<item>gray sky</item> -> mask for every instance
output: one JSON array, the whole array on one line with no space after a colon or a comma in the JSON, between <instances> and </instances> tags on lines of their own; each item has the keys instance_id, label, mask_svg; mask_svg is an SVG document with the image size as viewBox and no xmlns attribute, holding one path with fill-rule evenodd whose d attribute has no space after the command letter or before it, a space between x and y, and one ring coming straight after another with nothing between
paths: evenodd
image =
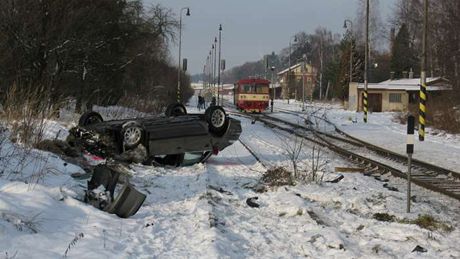
<instances>
[{"instance_id":1,"label":"gray sky","mask_svg":"<svg viewBox=\"0 0 460 259\"><path fill-rule=\"evenodd\" d=\"M343 25L344 18L355 19L358 0L143 0L147 6L153 3L159 3L163 6L170 8L177 14L182 7L190 7L191 16L182 16L183 25L182 30L182 57L188 58L188 73L193 74L202 72L205 61L214 39L218 34L219 23L223 25L222 38L222 58L226 60L228 69L234 66L240 65L247 61L254 61L273 51L278 52L289 44L290 37L301 30L311 34L319 26L325 27L331 31L340 33L344 32ZM384 0L379 2L382 10L382 18L385 23L387 16L396 0ZM178 44L170 46L170 50L175 63L177 63L178 55Z\"/></svg>"}]
</instances>

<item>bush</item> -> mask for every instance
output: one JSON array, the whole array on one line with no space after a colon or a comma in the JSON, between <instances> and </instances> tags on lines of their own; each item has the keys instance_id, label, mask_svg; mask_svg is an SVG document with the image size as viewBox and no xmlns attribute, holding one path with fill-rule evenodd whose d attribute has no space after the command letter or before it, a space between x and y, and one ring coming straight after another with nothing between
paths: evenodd
<instances>
[{"instance_id":1,"label":"bush","mask_svg":"<svg viewBox=\"0 0 460 259\"><path fill-rule=\"evenodd\" d=\"M427 105L426 122L426 126L445 131L452 134L460 133L460 104L454 98L444 94L437 97L433 100L428 101ZM418 104L411 104L408 108L408 113L398 113L395 117L396 121L402 124L406 124L408 115L411 114L416 117L415 123L418 124L419 106Z\"/></svg>"},{"instance_id":2,"label":"bush","mask_svg":"<svg viewBox=\"0 0 460 259\"><path fill-rule=\"evenodd\" d=\"M291 178L291 172L282 167L276 167L266 171L263 175L261 181L265 184L271 187L275 187L287 185L292 185Z\"/></svg>"}]
</instances>

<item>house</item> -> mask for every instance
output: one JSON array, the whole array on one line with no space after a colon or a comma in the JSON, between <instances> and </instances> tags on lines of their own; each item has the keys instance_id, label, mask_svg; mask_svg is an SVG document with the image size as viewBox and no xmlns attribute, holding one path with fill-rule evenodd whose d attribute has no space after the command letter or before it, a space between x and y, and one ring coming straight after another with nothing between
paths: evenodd
<instances>
[{"instance_id":1,"label":"house","mask_svg":"<svg viewBox=\"0 0 460 259\"><path fill-rule=\"evenodd\" d=\"M378 83L368 83L368 111L373 112L402 111L407 111L409 106L413 104L415 105L419 103L420 78L403 78L405 79L388 80ZM348 110L358 111L362 111L362 101L364 90L364 83L351 82L349 86ZM435 98L443 92L453 90L447 79L440 77L431 77L427 79L427 94L428 98Z\"/></svg>"},{"instance_id":2,"label":"house","mask_svg":"<svg viewBox=\"0 0 460 259\"><path fill-rule=\"evenodd\" d=\"M277 74L279 79L280 84L282 89L282 97L285 99L291 98L300 99L305 93L306 98L312 98L314 88L316 84L317 69L310 64L302 62L294 65L281 71ZM305 82L305 87L306 88L302 89L303 83L302 76L304 76ZM301 65L304 64L304 67Z\"/></svg>"}]
</instances>

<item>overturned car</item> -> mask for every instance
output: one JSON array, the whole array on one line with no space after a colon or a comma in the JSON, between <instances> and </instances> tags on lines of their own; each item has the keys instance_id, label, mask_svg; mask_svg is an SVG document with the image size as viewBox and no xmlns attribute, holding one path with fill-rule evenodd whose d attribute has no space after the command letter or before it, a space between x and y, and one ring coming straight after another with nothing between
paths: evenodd
<instances>
[{"instance_id":1,"label":"overturned car","mask_svg":"<svg viewBox=\"0 0 460 259\"><path fill-rule=\"evenodd\" d=\"M212 106L207 109L204 114L188 114L183 104L173 104L168 107L164 115L140 118L104 121L99 113L92 111L83 114L80 118L78 126L70 130L71 137L68 143L72 145L78 145L92 154L107 158L129 162L141 162L145 164L180 166L184 166L206 161L212 154L216 154L237 140L241 133L240 121L229 117L221 106Z\"/></svg>"}]
</instances>

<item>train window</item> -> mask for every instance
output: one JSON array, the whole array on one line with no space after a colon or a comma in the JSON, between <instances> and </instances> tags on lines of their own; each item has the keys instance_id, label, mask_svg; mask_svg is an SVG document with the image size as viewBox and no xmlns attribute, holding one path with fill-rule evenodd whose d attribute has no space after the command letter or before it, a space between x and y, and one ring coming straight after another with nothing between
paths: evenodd
<instances>
[{"instance_id":1,"label":"train window","mask_svg":"<svg viewBox=\"0 0 460 259\"><path fill-rule=\"evenodd\" d=\"M259 94L268 94L269 92L269 90L268 85L264 84L257 84L256 87L256 93Z\"/></svg>"},{"instance_id":2,"label":"train window","mask_svg":"<svg viewBox=\"0 0 460 259\"><path fill-rule=\"evenodd\" d=\"M251 93L252 87L251 85L247 84L246 84L242 86L242 93Z\"/></svg>"}]
</instances>

